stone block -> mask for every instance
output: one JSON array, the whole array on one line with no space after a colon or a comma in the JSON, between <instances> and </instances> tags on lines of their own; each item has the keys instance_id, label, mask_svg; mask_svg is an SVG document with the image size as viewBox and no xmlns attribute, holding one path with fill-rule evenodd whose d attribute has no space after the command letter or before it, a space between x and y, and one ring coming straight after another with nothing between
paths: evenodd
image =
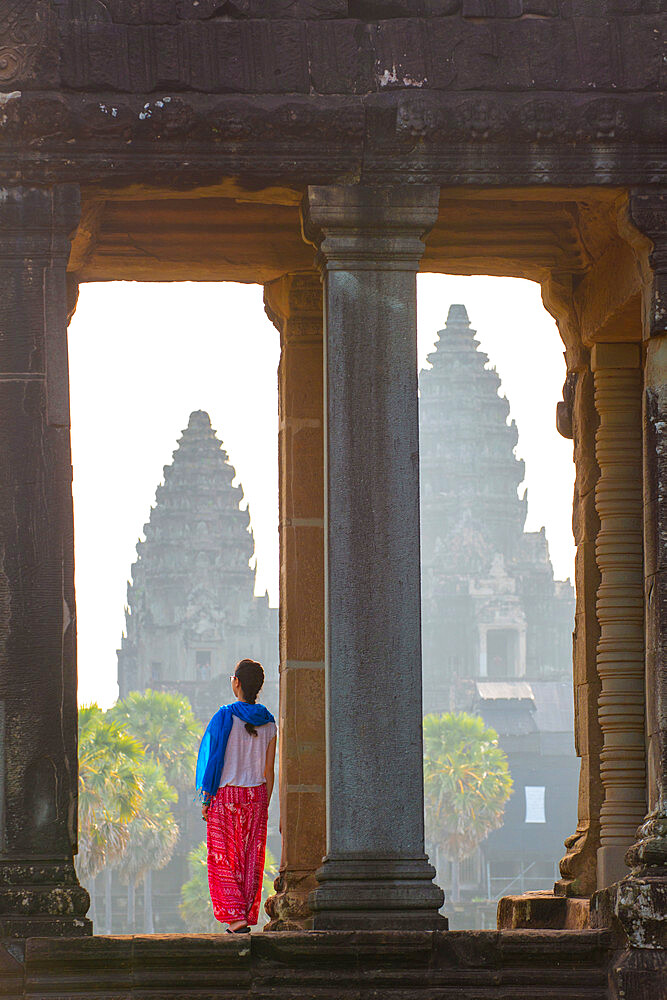
<instances>
[{"instance_id":1,"label":"stone block","mask_svg":"<svg viewBox=\"0 0 667 1000\"><path fill-rule=\"evenodd\" d=\"M287 787L285 797L282 817L283 861L284 866L301 871L309 869L313 872L321 863L326 850L325 840L326 820L326 806L324 785L316 786L313 782L308 785Z\"/></svg>"},{"instance_id":2,"label":"stone block","mask_svg":"<svg viewBox=\"0 0 667 1000\"><path fill-rule=\"evenodd\" d=\"M293 418L323 421L323 352L321 339L319 343L290 343L284 349L283 379L281 386L281 410L284 419Z\"/></svg>"},{"instance_id":3,"label":"stone block","mask_svg":"<svg viewBox=\"0 0 667 1000\"><path fill-rule=\"evenodd\" d=\"M324 530L322 526L291 526L285 525L280 528L281 542L281 590L286 613L289 617L289 630L285 635L284 655L286 659L318 662L324 660Z\"/></svg>"},{"instance_id":4,"label":"stone block","mask_svg":"<svg viewBox=\"0 0 667 1000\"><path fill-rule=\"evenodd\" d=\"M582 757L589 757L594 753L599 754L602 749L602 738L598 718L598 701L600 688L599 681L589 684L577 684L575 691L575 739L577 754Z\"/></svg>"},{"instance_id":5,"label":"stone block","mask_svg":"<svg viewBox=\"0 0 667 1000\"><path fill-rule=\"evenodd\" d=\"M598 682L596 662L596 653L599 636L599 630L594 610L588 609L586 611L575 615L575 627L573 635L573 659L574 681L575 685L584 684L594 684Z\"/></svg>"},{"instance_id":6,"label":"stone block","mask_svg":"<svg viewBox=\"0 0 667 1000\"><path fill-rule=\"evenodd\" d=\"M12 944L5 942L0 945L0 994L4 1000L23 1000L24 995L24 948L16 943Z\"/></svg>"},{"instance_id":7,"label":"stone block","mask_svg":"<svg viewBox=\"0 0 667 1000\"><path fill-rule=\"evenodd\" d=\"M599 529L599 517L596 508L594 486L585 493L580 492L579 483L579 464L573 503L573 513L572 522L575 544L579 545L587 541L595 542ZM582 479L586 479L586 475L582 472Z\"/></svg>"},{"instance_id":8,"label":"stone block","mask_svg":"<svg viewBox=\"0 0 667 1000\"><path fill-rule=\"evenodd\" d=\"M325 746L324 721L325 713L325 688L324 667L318 668L283 665L281 669L285 706L284 724L288 735L286 739L286 754L296 759L304 746L318 755L316 782L323 778Z\"/></svg>"},{"instance_id":9,"label":"stone block","mask_svg":"<svg viewBox=\"0 0 667 1000\"><path fill-rule=\"evenodd\" d=\"M320 426L303 425L298 421L290 420L285 435L285 458L287 471L284 480L284 515L288 521L295 519L324 519L324 473L323 450L323 429L320 421Z\"/></svg>"},{"instance_id":10,"label":"stone block","mask_svg":"<svg viewBox=\"0 0 667 1000\"><path fill-rule=\"evenodd\" d=\"M523 12L523 0L462 0L462 11L463 17L474 18L512 18L521 16Z\"/></svg>"},{"instance_id":11,"label":"stone block","mask_svg":"<svg viewBox=\"0 0 667 1000\"><path fill-rule=\"evenodd\" d=\"M578 544L575 556L575 585L577 597L577 608L585 609L594 611L600 577L596 555L596 541L594 537L593 539Z\"/></svg>"},{"instance_id":12,"label":"stone block","mask_svg":"<svg viewBox=\"0 0 667 1000\"><path fill-rule=\"evenodd\" d=\"M344 92L356 94L364 94L374 89L373 71L375 58L369 35L363 26L356 20L334 20L324 23L311 25L308 29L308 44L311 85L318 94L334 94Z\"/></svg>"},{"instance_id":13,"label":"stone block","mask_svg":"<svg viewBox=\"0 0 667 1000\"><path fill-rule=\"evenodd\" d=\"M589 926L589 900L555 895L548 891L538 891L516 896L503 897L498 904L498 930L535 929L558 929L583 930Z\"/></svg>"},{"instance_id":14,"label":"stone block","mask_svg":"<svg viewBox=\"0 0 667 1000\"><path fill-rule=\"evenodd\" d=\"M430 86L428 74L427 34L425 22L417 18L382 21L371 27L371 36L375 54L375 81L376 89L383 90L399 87L421 87Z\"/></svg>"},{"instance_id":15,"label":"stone block","mask_svg":"<svg viewBox=\"0 0 667 1000\"><path fill-rule=\"evenodd\" d=\"M653 499L649 500L645 498L644 503L644 574L647 579L667 569L667 520L663 514L664 501Z\"/></svg>"},{"instance_id":16,"label":"stone block","mask_svg":"<svg viewBox=\"0 0 667 1000\"><path fill-rule=\"evenodd\" d=\"M609 369L637 369L641 367L640 345L631 343L595 343L591 351L591 366L593 373Z\"/></svg>"},{"instance_id":17,"label":"stone block","mask_svg":"<svg viewBox=\"0 0 667 1000\"><path fill-rule=\"evenodd\" d=\"M664 67L663 36L664 32L656 28L656 18L648 16L617 19L616 24L618 33L619 57L623 72L624 89L631 91L644 91L664 87L663 77ZM665 14L664 5L660 13ZM658 13L657 6L654 13Z\"/></svg>"}]
</instances>

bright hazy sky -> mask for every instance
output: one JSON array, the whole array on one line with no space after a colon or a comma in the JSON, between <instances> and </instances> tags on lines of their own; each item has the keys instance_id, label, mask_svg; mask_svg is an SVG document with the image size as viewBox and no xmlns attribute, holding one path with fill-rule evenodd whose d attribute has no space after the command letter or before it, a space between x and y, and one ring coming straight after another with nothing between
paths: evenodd
<instances>
[{"instance_id":1,"label":"bright hazy sky","mask_svg":"<svg viewBox=\"0 0 667 1000\"><path fill-rule=\"evenodd\" d=\"M272 605L278 602L277 473L277 394L278 334L263 313L261 287L232 284L173 283L169 284L112 283L81 285L79 304L69 334L73 450L80 701L110 705L117 696L116 650L122 636L127 579L157 488L191 410L206 409L235 467L249 505L256 544L258 593L268 589ZM555 409L565 375L562 344L553 321L542 307L538 285L518 279L421 275L418 279L419 364L423 367L452 302L465 304L481 345L499 374L519 430L518 457L525 459L529 531L545 526L557 578L573 576L571 509L574 474L571 443L558 436L555 427Z\"/></svg>"}]
</instances>

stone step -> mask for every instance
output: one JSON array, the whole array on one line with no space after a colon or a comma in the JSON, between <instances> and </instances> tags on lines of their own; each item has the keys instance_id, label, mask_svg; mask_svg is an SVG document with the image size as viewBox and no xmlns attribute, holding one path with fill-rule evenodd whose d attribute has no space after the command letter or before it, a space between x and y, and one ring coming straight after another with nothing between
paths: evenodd
<instances>
[{"instance_id":1,"label":"stone step","mask_svg":"<svg viewBox=\"0 0 667 1000\"><path fill-rule=\"evenodd\" d=\"M167 935L76 938L34 938L0 945L0 983L5 1000L189 1000L307 1000L476 1000L607 1000L608 970L614 946L607 931L509 931L405 932L359 931L256 933L249 935Z\"/></svg>"}]
</instances>

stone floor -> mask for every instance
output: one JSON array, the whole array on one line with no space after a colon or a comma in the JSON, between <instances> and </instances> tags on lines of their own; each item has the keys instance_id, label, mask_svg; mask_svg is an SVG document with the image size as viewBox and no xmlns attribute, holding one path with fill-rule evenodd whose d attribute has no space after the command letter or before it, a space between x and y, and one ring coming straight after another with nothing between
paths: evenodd
<instances>
[{"instance_id":1,"label":"stone floor","mask_svg":"<svg viewBox=\"0 0 667 1000\"><path fill-rule=\"evenodd\" d=\"M37 938L0 944L0 996L5 1000L64 1000L84 997L90 1000L180 1000L277 1000L349 1000L536 1000L607 1000L607 972L614 952L611 936L605 931L512 931L408 932L304 932L260 933L235 938L230 935L160 935L53 939Z\"/></svg>"}]
</instances>

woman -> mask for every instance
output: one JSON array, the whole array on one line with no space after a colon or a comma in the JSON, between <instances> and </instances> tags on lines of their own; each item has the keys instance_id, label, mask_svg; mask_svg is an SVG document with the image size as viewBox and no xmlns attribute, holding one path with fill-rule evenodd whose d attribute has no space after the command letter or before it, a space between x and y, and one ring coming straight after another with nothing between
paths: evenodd
<instances>
[{"instance_id":1,"label":"woman","mask_svg":"<svg viewBox=\"0 0 667 1000\"><path fill-rule=\"evenodd\" d=\"M276 746L276 727L274 717L256 699L264 683L264 673L261 664L251 659L242 659L238 664L231 680L236 702L220 708L211 720L202 739L196 768L196 786L202 801L202 817L207 823L208 871L210 893L216 919L228 924L228 933L246 933L258 920L265 854L268 807L274 784L274 766Z\"/></svg>"}]
</instances>

